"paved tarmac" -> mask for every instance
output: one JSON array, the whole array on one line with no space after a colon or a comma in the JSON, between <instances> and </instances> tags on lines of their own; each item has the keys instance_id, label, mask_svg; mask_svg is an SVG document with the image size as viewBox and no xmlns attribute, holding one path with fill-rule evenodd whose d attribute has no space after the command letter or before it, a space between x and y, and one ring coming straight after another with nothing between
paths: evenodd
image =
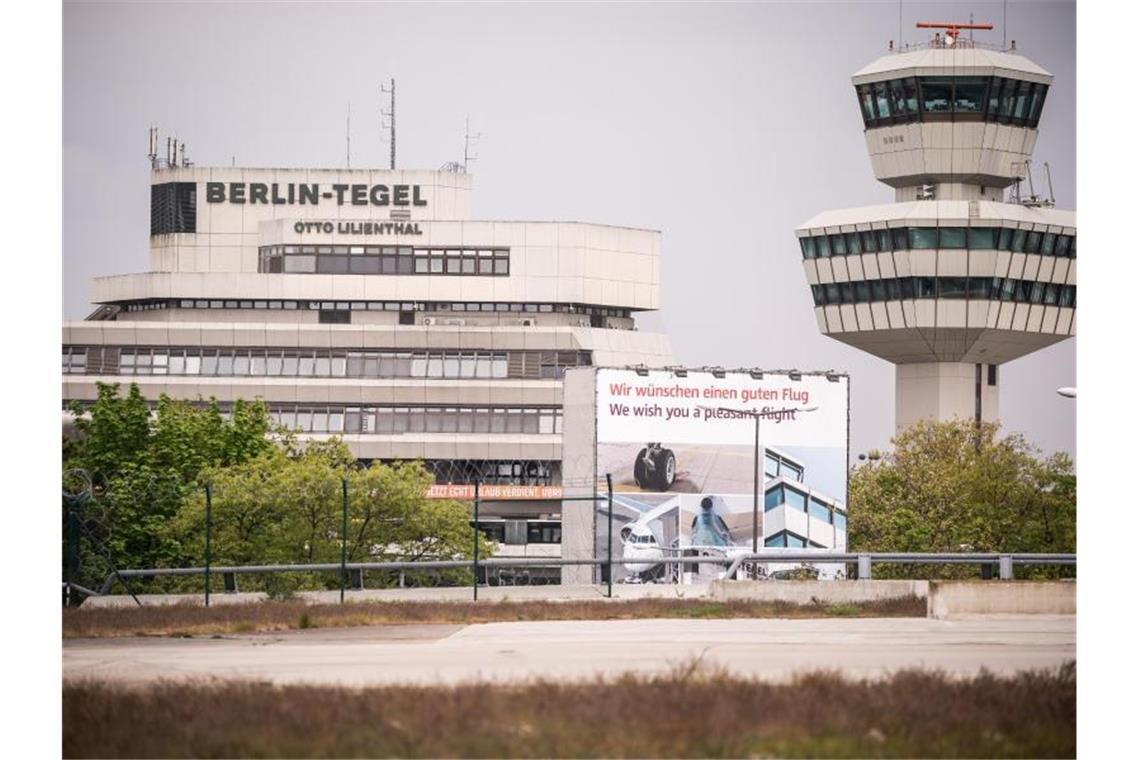
<instances>
[{"instance_id":1,"label":"paved tarmac","mask_svg":"<svg viewBox=\"0 0 1140 760\"><path fill-rule=\"evenodd\" d=\"M1075 616L986 616L943 620L920 618L779 620L768 619L571 621L500 623L465 626L419 625L314 630L187 639L145 638L65 640L63 646L64 678L145 682L160 679L252 679L284 683L336 683L356 686L397 683L455 683L480 679L505 682L534 678L581 679L633 671L644 673L664 672L699 659L703 665L724 667L735 674L782 682L802 670L831 669L855 677L876 676L909 667L937 668L958 675L973 675L982 667L998 673L1057 666L1076 657Z\"/></svg>"}]
</instances>

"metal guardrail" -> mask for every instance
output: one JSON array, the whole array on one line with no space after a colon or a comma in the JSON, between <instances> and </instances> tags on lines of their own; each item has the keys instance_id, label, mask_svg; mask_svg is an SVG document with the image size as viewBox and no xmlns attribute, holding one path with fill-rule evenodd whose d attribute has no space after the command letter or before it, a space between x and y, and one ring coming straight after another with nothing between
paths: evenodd
<instances>
[{"instance_id":1,"label":"metal guardrail","mask_svg":"<svg viewBox=\"0 0 1140 760\"><path fill-rule=\"evenodd\" d=\"M928 553L847 553L814 551L779 551L740 555L735 557L697 556L661 557L656 563L665 565L714 564L725 566L724 577L734 577L745 564L771 563L854 564L860 579L871 579L873 564L961 564L998 567L1000 580L1013 580L1013 566L1044 565L1077 566L1076 554ZM621 565L621 559L506 558L498 557L473 562L469 559L343 563L283 564L171 568L123 569L109 573L98 593L72 586L86 595L105 595L110 593L116 579L139 577L200 576L208 572L223 575L227 588L236 589L236 576L242 574L298 572L321 572L408 571L477 568L604 566Z\"/></svg>"}]
</instances>

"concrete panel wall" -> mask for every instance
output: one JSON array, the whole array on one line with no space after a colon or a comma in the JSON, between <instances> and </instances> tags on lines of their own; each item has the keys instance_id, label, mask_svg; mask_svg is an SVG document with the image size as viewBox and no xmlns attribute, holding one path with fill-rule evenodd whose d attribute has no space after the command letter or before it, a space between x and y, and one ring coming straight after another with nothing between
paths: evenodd
<instances>
[{"instance_id":1,"label":"concrete panel wall","mask_svg":"<svg viewBox=\"0 0 1140 760\"><path fill-rule=\"evenodd\" d=\"M928 596L928 617L943 618L955 615L996 614L1076 614L1076 582L994 581L984 582L930 581Z\"/></svg>"}]
</instances>

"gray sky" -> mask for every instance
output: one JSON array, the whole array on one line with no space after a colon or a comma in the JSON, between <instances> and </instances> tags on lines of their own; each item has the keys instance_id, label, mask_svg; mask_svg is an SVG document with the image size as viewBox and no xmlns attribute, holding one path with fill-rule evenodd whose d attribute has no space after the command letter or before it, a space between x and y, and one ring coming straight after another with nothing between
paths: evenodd
<instances>
[{"instance_id":1,"label":"gray sky","mask_svg":"<svg viewBox=\"0 0 1140 760\"><path fill-rule=\"evenodd\" d=\"M899 38L898 2L572 5L536 4L70 3L64 5L64 318L86 316L90 277L146 270L150 197L145 132L151 123L187 142L187 156L200 165L335 167L345 163L345 116L352 103L352 166L387 166L388 146L379 126L380 82L397 78L398 166L431 169L461 158L464 116L481 135L474 164L474 213L479 218L579 220L662 230L662 312L639 319L642 329L665 330L683 364L843 370L852 375L852 454L886 445L893 431L893 365L819 335L793 229L820 210L889 202L894 192L873 179L850 74L885 52L888 40ZM1034 163L1050 162L1058 207L1075 209L1075 3L1009 2L1007 31L1021 52L1056 76L1041 121ZM1075 449L1075 404L1054 394L1057 387L1076 384L1074 339L1002 367L1000 413L1007 430L1023 432L1046 452ZM1001 42L1002 2L905 3L901 6L905 41L924 40L914 21L989 21L998 28L977 38Z\"/></svg>"}]
</instances>

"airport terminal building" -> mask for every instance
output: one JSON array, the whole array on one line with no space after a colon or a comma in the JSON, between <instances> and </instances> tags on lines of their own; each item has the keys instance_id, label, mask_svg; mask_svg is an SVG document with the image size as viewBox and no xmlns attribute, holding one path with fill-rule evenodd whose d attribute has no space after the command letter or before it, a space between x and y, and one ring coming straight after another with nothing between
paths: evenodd
<instances>
[{"instance_id":1,"label":"airport terminal building","mask_svg":"<svg viewBox=\"0 0 1140 760\"><path fill-rule=\"evenodd\" d=\"M562 472L562 374L569 367L606 365L662 367L675 363L667 336L636 330L637 314L660 307L660 232L579 222L483 220L472 218L472 176L450 171L212 168L162 161L152 169L149 270L95 279L90 297L97 307L86 319L63 324L63 402L91 402L98 383L137 383L146 399L218 400L224 409L238 399L264 399L274 420L315 439L339 434L360 460L423 460L442 486L476 483L510 486L529 500L487 508L490 521L510 519L513 526L487 530L515 536L506 552L557 556Z\"/></svg>"}]
</instances>

